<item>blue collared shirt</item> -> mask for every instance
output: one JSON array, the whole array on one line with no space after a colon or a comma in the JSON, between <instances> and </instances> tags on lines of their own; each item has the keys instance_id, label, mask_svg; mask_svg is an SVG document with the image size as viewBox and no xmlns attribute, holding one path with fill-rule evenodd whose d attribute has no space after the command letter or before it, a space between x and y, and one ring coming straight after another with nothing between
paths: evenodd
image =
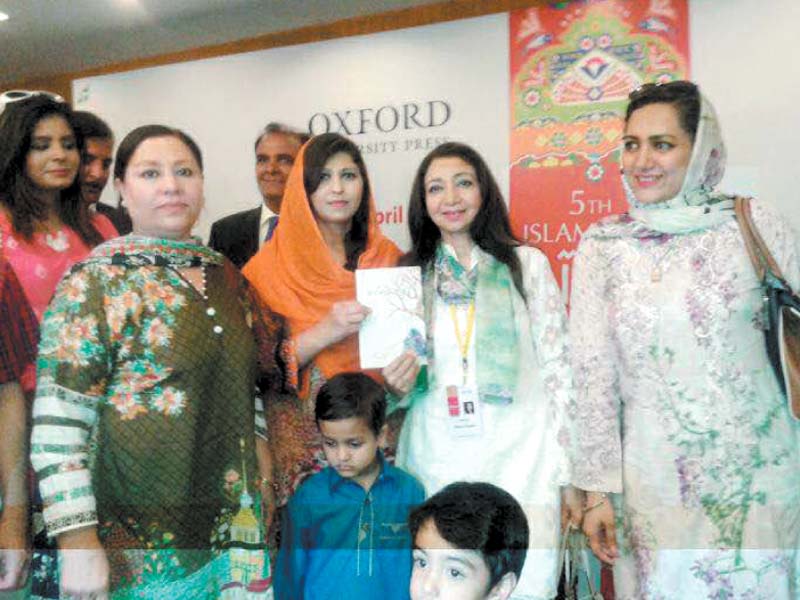
<instances>
[{"instance_id":1,"label":"blue collared shirt","mask_svg":"<svg viewBox=\"0 0 800 600\"><path fill-rule=\"evenodd\" d=\"M410 509L424 501L424 488L409 474L385 462L380 454L381 472L368 492L356 483L339 475L333 468L329 467L305 481L290 500L282 524L281 543L275 571L274 587L276 600L376 599L385 600L408 600L411 569L411 543L407 522Z\"/></svg>"}]
</instances>

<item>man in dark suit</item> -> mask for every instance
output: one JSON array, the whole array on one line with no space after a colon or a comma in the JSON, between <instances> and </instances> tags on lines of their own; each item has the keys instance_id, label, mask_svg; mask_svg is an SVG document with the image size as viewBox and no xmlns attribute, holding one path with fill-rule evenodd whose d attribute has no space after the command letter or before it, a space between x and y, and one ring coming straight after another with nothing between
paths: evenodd
<instances>
[{"instance_id":1,"label":"man in dark suit","mask_svg":"<svg viewBox=\"0 0 800 600\"><path fill-rule=\"evenodd\" d=\"M112 161L114 138L110 127L101 119L92 113L84 111L74 111L74 123L78 134L84 138L84 147L81 163L80 173L82 194L84 199L95 211L105 215L111 220L120 235L124 235L131 232L132 224L127 212L122 206L114 207L98 202L108 180Z\"/></svg>"},{"instance_id":2,"label":"man in dark suit","mask_svg":"<svg viewBox=\"0 0 800 600\"><path fill-rule=\"evenodd\" d=\"M277 123L270 123L259 135L255 143L256 162L255 167L256 180L263 199L260 207L232 214L217 221L211 227L209 246L226 256L240 269L271 236L278 219L281 202L288 177L295 158L302 144L309 139L309 135L289 128Z\"/></svg>"}]
</instances>

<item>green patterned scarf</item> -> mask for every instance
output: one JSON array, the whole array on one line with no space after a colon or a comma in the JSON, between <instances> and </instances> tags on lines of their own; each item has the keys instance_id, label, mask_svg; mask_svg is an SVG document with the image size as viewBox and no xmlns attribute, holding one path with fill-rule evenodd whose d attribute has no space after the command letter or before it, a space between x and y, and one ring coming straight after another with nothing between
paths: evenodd
<instances>
[{"instance_id":1,"label":"green patterned scarf","mask_svg":"<svg viewBox=\"0 0 800 600\"><path fill-rule=\"evenodd\" d=\"M511 404L515 387L517 381L518 365L517 337L512 300L513 295L516 291L508 267L490 255L479 250L480 255L476 266L469 270L463 267L450 249L440 243L433 261L423 271L423 289L427 334L429 389L434 387L434 362L433 349L435 293L447 304L463 305L475 300L475 343L478 392L482 401L491 404Z\"/></svg>"},{"instance_id":2,"label":"green patterned scarf","mask_svg":"<svg viewBox=\"0 0 800 600\"><path fill-rule=\"evenodd\" d=\"M187 240L171 240L147 237L135 234L130 234L125 236L111 239L96 247L90 255L90 260L96 258L118 260L124 260L127 264L143 266L152 265L170 267L175 269L197 267L205 265L222 265L225 257L212 249L202 244L200 238L194 237Z\"/></svg>"}]
</instances>

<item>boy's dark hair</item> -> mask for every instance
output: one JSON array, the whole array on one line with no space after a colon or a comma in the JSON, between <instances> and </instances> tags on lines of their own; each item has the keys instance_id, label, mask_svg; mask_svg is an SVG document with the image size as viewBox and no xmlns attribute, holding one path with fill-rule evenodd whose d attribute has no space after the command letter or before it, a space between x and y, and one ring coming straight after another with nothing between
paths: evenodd
<instances>
[{"instance_id":1,"label":"boy's dark hair","mask_svg":"<svg viewBox=\"0 0 800 600\"><path fill-rule=\"evenodd\" d=\"M364 419L373 433L378 436L386 418L386 397L384 388L370 377L362 373L340 373L332 378L322 385L316 397L315 414L316 421L332 421L356 417Z\"/></svg>"},{"instance_id":2,"label":"boy's dark hair","mask_svg":"<svg viewBox=\"0 0 800 600\"><path fill-rule=\"evenodd\" d=\"M492 484L480 482L456 482L447 486L412 511L409 518L409 528L413 541L422 526L431 519L442 538L457 548L481 552L490 574L489 591L510 571L519 579L525 561L529 539L529 529L527 519L519 503L507 492Z\"/></svg>"}]
</instances>

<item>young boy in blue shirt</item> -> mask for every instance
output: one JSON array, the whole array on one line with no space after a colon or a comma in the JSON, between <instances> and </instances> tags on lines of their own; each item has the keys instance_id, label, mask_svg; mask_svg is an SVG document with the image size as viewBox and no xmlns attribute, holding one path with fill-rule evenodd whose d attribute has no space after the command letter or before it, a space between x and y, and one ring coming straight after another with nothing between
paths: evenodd
<instances>
[{"instance_id":1,"label":"young boy in blue shirt","mask_svg":"<svg viewBox=\"0 0 800 600\"><path fill-rule=\"evenodd\" d=\"M424 501L424 489L412 476L385 462L380 449L386 438L386 401L384 388L363 373L343 373L332 378L321 387L316 399L315 418L322 437L324 453L330 466L305 481L288 503L282 527L281 542L275 572L274 588L276 600L342 600L408 600L411 569L411 540L407 525L410 509Z\"/></svg>"}]
</instances>

